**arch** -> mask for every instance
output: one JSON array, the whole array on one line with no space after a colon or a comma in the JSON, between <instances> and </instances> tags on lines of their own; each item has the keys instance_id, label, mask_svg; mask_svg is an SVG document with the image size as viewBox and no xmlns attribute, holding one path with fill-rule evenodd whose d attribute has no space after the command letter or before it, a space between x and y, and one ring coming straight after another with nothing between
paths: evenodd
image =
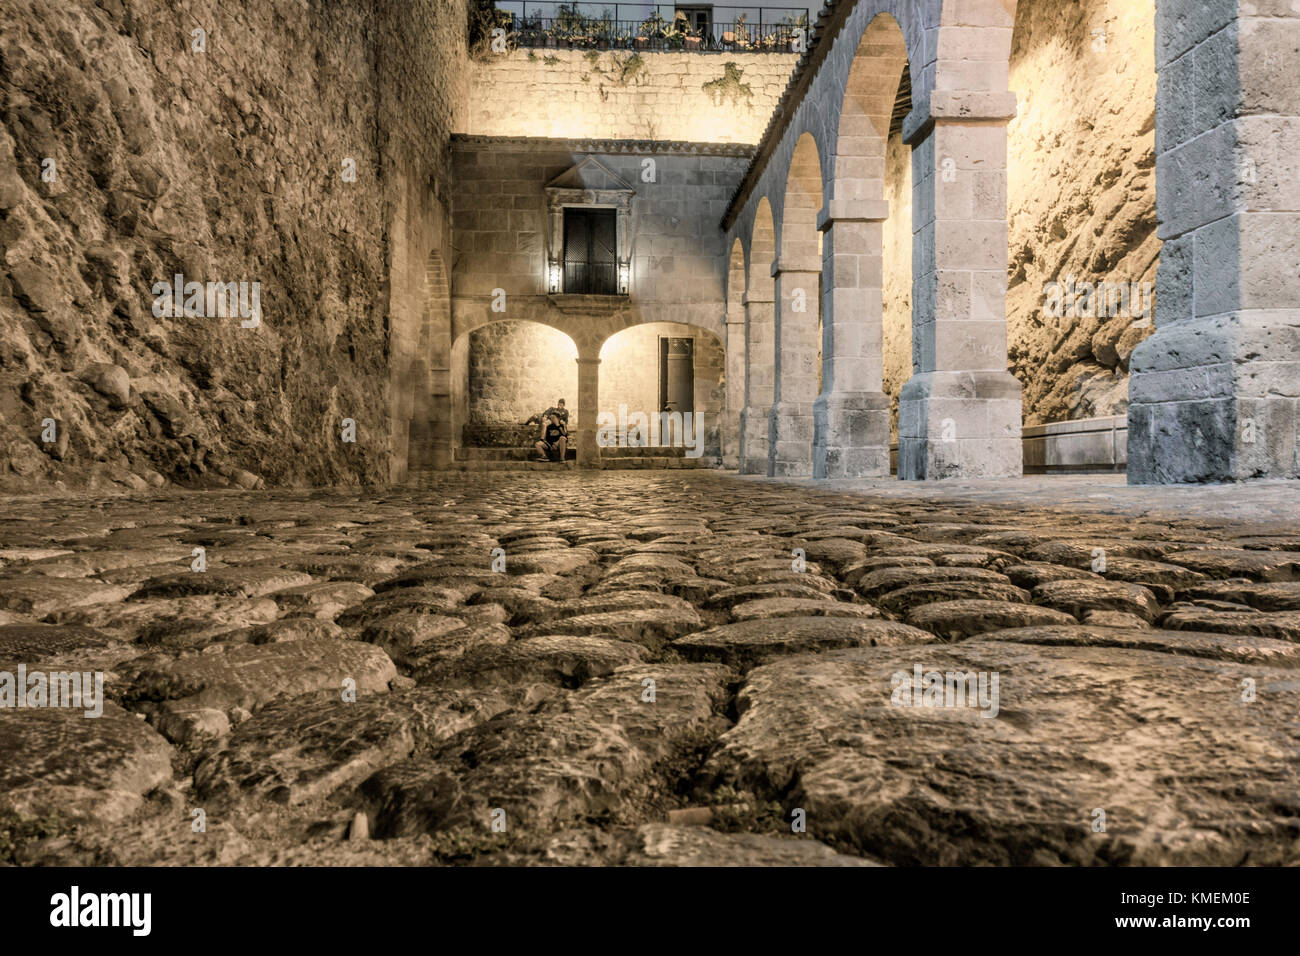
<instances>
[{"instance_id":1,"label":"arch","mask_svg":"<svg viewBox=\"0 0 1300 956\"><path fill-rule=\"evenodd\" d=\"M726 351L721 338L714 332L697 324L667 322L652 322L630 326L606 338L600 349L600 370L597 407L600 419L602 454L619 454L610 450L613 445L628 444L625 424L645 415L646 444L684 447L688 457L721 457L724 425ZM663 409L661 401L660 339L692 339L690 351L693 383L689 408L675 408L682 426L689 420L690 427L670 435L661 434L659 414Z\"/></svg>"},{"instance_id":2,"label":"arch","mask_svg":"<svg viewBox=\"0 0 1300 956\"><path fill-rule=\"evenodd\" d=\"M569 334L547 323L503 316L461 332L452 345L450 427L455 437L458 460L470 456L472 448L506 448L527 450L526 435L520 427L527 418L554 404L557 398L564 397L570 412L570 430L575 430L580 423L578 392L578 345Z\"/></svg>"},{"instance_id":3,"label":"arch","mask_svg":"<svg viewBox=\"0 0 1300 956\"><path fill-rule=\"evenodd\" d=\"M812 133L805 131L797 139L786 177L782 198L778 238L778 258L775 266L774 393L769 422L768 476L809 477L813 474L814 405L819 389L820 308L822 267L818 215L822 207L823 187L819 149Z\"/></svg>"},{"instance_id":4,"label":"arch","mask_svg":"<svg viewBox=\"0 0 1300 956\"><path fill-rule=\"evenodd\" d=\"M447 272L439 250L433 249L425 259L418 325L415 331L414 354L399 378L396 402L398 419L406 423L408 467L412 472L447 467L453 456L450 375L451 351L451 301Z\"/></svg>"},{"instance_id":5,"label":"arch","mask_svg":"<svg viewBox=\"0 0 1300 956\"><path fill-rule=\"evenodd\" d=\"M819 270L820 241L817 229L817 216L822 206L822 178L819 148L812 133L805 131L798 138L787 172L781 203L779 230L779 259L783 262L797 263L802 271L812 271L814 265Z\"/></svg>"},{"instance_id":6,"label":"arch","mask_svg":"<svg viewBox=\"0 0 1300 956\"><path fill-rule=\"evenodd\" d=\"M728 266L726 296L725 337L725 364L724 377L725 397L721 430L721 453L725 467L739 467L740 416L745 402L745 295L746 275L744 246L739 237L732 240Z\"/></svg>"},{"instance_id":7,"label":"arch","mask_svg":"<svg viewBox=\"0 0 1300 956\"><path fill-rule=\"evenodd\" d=\"M772 276L776 245L774 218L769 200L764 195L757 202L749 237L747 279L745 298L745 345L744 404L740 417L740 454L739 469L742 474L766 474L768 454L768 421L773 399L773 380L775 360L774 319L774 284Z\"/></svg>"},{"instance_id":8,"label":"arch","mask_svg":"<svg viewBox=\"0 0 1300 956\"><path fill-rule=\"evenodd\" d=\"M831 198L842 201L879 200L883 198L885 155L902 81L908 62L907 50L901 27L891 14L882 12L869 22L855 49L846 80L836 123L830 190Z\"/></svg>"}]
</instances>

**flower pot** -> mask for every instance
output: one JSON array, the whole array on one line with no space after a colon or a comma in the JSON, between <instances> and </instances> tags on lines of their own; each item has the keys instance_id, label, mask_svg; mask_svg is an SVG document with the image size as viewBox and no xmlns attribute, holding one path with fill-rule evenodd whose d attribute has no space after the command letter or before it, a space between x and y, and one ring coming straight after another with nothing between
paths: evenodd
<instances>
[{"instance_id":1,"label":"flower pot","mask_svg":"<svg viewBox=\"0 0 1300 956\"><path fill-rule=\"evenodd\" d=\"M602 38L598 41L598 45L599 49L606 50L610 49L611 44L610 40Z\"/></svg>"},{"instance_id":2,"label":"flower pot","mask_svg":"<svg viewBox=\"0 0 1300 956\"><path fill-rule=\"evenodd\" d=\"M635 48L639 50L647 48L649 41L647 37L641 36L634 37Z\"/></svg>"},{"instance_id":3,"label":"flower pot","mask_svg":"<svg viewBox=\"0 0 1300 956\"><path fill-rule=\"evenodd\" d=\"M698 37L686 37L684 39L685 49L697 49L701 46L702 39Z\"/></svg>"}]
</instances>

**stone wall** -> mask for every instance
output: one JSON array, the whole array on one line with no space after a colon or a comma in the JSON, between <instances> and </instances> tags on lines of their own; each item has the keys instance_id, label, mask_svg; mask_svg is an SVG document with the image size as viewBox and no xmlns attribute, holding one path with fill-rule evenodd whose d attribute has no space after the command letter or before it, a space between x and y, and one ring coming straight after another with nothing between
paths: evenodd
<instances>
[{"instance_id":1,"label":"stone wall","mask_svg":"<svg viewBox=\"0 0 1300 956\"><path fill-rule=\"evenodd\" d=\"M620 404L625 404L629 414L641 412L653 417L659 410L659 338L664 337L688 337L694 339L694 398L695 414L702 417L702 433L706 455L720 455L721 418L725 400L725 352L721 340L715 335L698 328L677 323L652 323L634 327L619 333L607 340L600 353L599 411L617 416Z\"/></svg>"},{"instance_id":2,"label":"stone wall","mask_svg":"<svg viewBox=\"0 0 1300 956\"><path fill-rule=\"evenodd\" d=\"M446 146L466 73L464 0L264 0L255 4L217 0L3 0L0 4L0 249L0 484L6 491L38 493L79 486L148 488L174 481L186 484L382 482L405 463L391 424L393 368L409 368L420 345L425 259L449 237L439 201L449 194ZM261 327L243 328L238 317L155 317L153 287L179 273L188 281L259 283ZM338 440L344 417L358 422L356 445ZM53 442L42 441L46 419L57 421Z\"/></svg>"},{"instance_id":3,"label":"stone wall","mask_svg":"<svg viewBox=\"0 0 1300 956\"><path fill-rule=\"evenodd\" d=\"M569 424L572 429L577 427L577 350L572 340L562 332L535 322L493 322L468 335L467 391L468 395L467 421L474 424L520 423L554 405L559 398L564 398L570 411Z\"/></svg>"},{"instance_id":4,"label":"stone wall","mask_svg":"<svg viewBox=\"0 0 1300 956\"><path fill-rule=\"evenodd\" d=\"M677 321L700 326L722 336L725 312L726 248L718 222L747 162L747 151L727 148L721 154L705 150L624 152L585 151L580 144L546 140L456 139L453 146L453 173L456 185L453 207L454 262L451 285L454 327L457 336L485 322L502 319L539 321L562 329L595 358L604 339L627 326L644 322ZM631 271L630 296L610 298L602 307L569 311L546 293L550 222L545 189L548 183L590 157L634 188L628 230ZM647 158L655 162L654 182L641 181ZM496 303L504 312L493 311L495 289L505 294Z\"/></svg>"},{"instance_id":5,"label":"stone wall","mask_svg":"<svg viewBox=\"0 0 1300 956\"><path fill-rule=\"evenodd\" d=\"M1040 0L1018 3L1010 67L1010 87L1018 96L1018 113L1008 126L1008 201L1010 260L1007 302L1010 367L1023 384L1024 419L1028 424L1124 413L1128 400L1128 355L1152 329L1136 315L1050 317L1044 310L1046 283L1134 283L1154 283L1160 242L1156 236L1154 145L1155 92L1153 0ZM1086 302L1076 313L1097 310Z\"/></svg>"},{"instance_id":6,"label":"stone wall","mask_svg":"<svg viewBox=\"0 0 1300 956\"><path fill-rule=\"evenodd\" d=\"M515 50L473 65L470 102L461 132L478 135L568 138L652 139L693 142L758 143L798 58L793 54L547 50Z\"/></svg>"}]
</instances>

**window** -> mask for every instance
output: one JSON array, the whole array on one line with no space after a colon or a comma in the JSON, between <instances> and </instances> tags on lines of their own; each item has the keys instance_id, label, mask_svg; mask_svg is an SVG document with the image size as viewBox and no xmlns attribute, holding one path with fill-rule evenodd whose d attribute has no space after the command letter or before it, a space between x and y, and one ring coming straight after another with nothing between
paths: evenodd
<instances>
[{"instance_id":1,"label":"window","mask_svg":"<svg viewBox=\"0 0 1300 956\"><path fill-rule=\"evenodd\" d=\"M567 294L618 295L618 266L615 210L598 208L564 208L563 272L563 291Z\"/></svg>"},{"instance_id":2,"label":"window","mask_svg":"<svg viewBox=\"0 0 1300 956\"><path fill-rule=\"evenodd\" d=\"M691 28L695 31L696 35L703 37L709 35L712 24L711 19L712 5L677 5L674 12L684 13Z\"/></svg>"}]
</instances>

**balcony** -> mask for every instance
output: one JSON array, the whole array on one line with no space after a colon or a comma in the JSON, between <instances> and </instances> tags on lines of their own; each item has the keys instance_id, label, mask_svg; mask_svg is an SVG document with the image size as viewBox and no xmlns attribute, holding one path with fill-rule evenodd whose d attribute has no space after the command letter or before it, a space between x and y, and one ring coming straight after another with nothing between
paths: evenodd
<instances>
[{"instance_id":1,"label":"balcony","mask_svg":"<svg viewBox=\"0 0 1300 956\"><path fill-rule=\"evenodd\" d=\"M649 52L697 51L702 52L799 53L809 42L809 7L754 7L683 4L674 5L529 2L497 2L495 14L497 24L506 30L506 48L621 50Z\"/></svg>"}]
</instances>

